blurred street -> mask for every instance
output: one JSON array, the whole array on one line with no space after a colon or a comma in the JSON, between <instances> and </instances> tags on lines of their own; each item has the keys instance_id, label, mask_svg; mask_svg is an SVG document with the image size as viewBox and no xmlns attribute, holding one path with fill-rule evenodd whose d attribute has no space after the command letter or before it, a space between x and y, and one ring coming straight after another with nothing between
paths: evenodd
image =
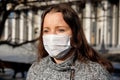
<instances>
[{"instance_id":1,"label":"blurred street","mask_svg":"<svg viewBox=\"0 0 120 80\"><path fill-rule=\"evenodd\" d=\"M5 69L5 73L0 72L0 80L27 80L24 78L23 79L21 73L17 73L16 78L14 78L16 79L12 78L13 74L13 70L11 69Z\"/></svg>"}]
</instances>

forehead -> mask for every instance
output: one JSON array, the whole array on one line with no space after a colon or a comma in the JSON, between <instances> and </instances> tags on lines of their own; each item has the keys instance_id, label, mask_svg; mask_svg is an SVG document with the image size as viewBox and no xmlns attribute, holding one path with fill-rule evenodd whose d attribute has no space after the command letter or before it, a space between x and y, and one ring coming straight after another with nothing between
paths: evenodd
<instances>
[{"instance_id":1,"label":"forehead","mask_svg":"<svg viewBox=\"0 0 120 80\"><path fill-rule=\"evenodd\" d=\"M43 26L43 27L54 26L68 26L68 25L63 18L63 14L60 12L49 12L51 13L47 13L44 19Z\"/></svg>"},{"instance_id":2,"label":"forehead","mask_svg":"<svg viewBox=\"0 0 120 80\"><path fill-rule=\"evenodd\" d=\"M46 14L44 20L44 21L47 20L51 19L54 20L52 19L61 20L65 20L63 18L63 14L60 12L50 12Z\"/></svg>"}]
</instances>

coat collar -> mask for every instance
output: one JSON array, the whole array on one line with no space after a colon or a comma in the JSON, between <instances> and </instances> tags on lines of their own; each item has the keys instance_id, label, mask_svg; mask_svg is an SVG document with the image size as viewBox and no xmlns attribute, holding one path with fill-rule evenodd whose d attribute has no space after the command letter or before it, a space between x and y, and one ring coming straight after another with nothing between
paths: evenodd
<instances>
[{"instance_id":1,"label":"coat collar","mask_svg":"<svg viewBox=\"0 0 120 80\"><path fill-rule=\"evenodd\" d=\"M49 57L49 64L48 64L50 68L55 70L62 71L70 70L72 65L73 65L75 57L76 56L73 56L67 59L63 62L59 64L57 64L53 61L51 57Z\"/></svg>"}]
</instances>

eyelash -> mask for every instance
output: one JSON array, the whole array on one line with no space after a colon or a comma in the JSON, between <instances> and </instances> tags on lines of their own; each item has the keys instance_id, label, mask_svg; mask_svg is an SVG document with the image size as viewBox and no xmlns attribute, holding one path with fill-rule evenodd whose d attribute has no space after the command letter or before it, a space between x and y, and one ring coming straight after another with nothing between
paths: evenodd
<instances>
[{"instance_id":1,"label":"eyelash","mask_svg":"<svg viewBox=\"0 0 120 80\"><path fill-rule=\"evenodd\" d=\"M64 32L66 30L63 29L59 29L60 32Z\"/></svg>"},{"instance_id":2,"label":"eyelash","mask_svg":"<svg viewBox=\"0 0 120 80\"><path fill-rule=\"evenodd\" d=\"M61 32L61 33L66 31L64 30L66 29L57 29L57 32ZM43 33L49 33L49 30L43 30Z\"/></svg>"},{"instance_id":3,"label":"eyelash","mask_svg":"<svg viewBox=\"0 0 120 80\"><path fill-rule=\"evenodd\" d=\"M49 31L47 30L43 30L43 33L47 33Z\"/></svg>"}]
</instances>

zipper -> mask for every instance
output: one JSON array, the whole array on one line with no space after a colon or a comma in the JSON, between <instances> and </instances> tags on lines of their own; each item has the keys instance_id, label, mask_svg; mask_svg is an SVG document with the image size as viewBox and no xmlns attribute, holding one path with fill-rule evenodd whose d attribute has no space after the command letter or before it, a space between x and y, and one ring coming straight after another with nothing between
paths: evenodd
<instances>
[{"instance_id":1,"label":"zipper","mask_svg":"<svg viewBox=\"0 0 120 80\"><path fill-rule=\"evenodd\" d=\"M70 80L74 80L75 74L75 70L73 69L71 69Z\"/></svg>"}]
</instances>

